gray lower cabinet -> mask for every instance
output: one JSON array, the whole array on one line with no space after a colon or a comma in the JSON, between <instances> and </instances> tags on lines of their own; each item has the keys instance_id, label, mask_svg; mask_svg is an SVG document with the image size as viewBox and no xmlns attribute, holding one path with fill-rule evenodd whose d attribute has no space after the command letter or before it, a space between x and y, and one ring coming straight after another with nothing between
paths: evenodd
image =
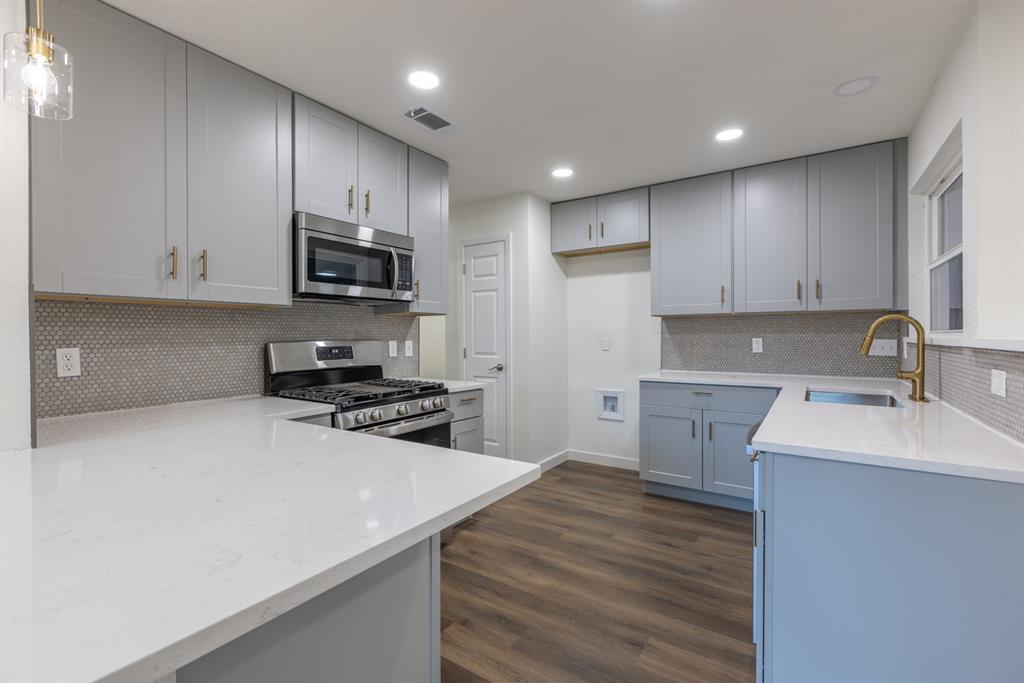
<instances>
[{"instance_id":1,"label":"gray lower cabinet","mask_svg":"<svg viewBox=\"0 0 1024 683\"><path fill-rule=\"evenodd\" d=\"M448 305L448 163L415 149L409 148L409 234L415 241L414 301L409 305L409 312L419 314L446 314Z\"/></svg>"},{"instance_id":2,"label":"gray lower cabinet","mask_svg":"<svg viewBox=\"0 0 1024 683\"><path fill-rule=\"evenodd\" d=\"M808 258L809 280L814 280L814 291L810 303L810 310L885 309L893 306L893 256L894 248L893 225L893 141L880 143L809 157L807 163L808 220Z\"/></svg>"},{"instance_id":3,"label":"gray lower cabinet","mask_svg":"<svg viewBox=\"0 0 1024 683\"><path fill-rule=\"evenodd\" d=\"M764 415L721 411L702 411L705 443L703 445L703 490L726 495L749 499L753 498L754 473L752 464L746 453L746 438L751 429L763 419Z\"/></svg>"},{"instance_id":4,"label":"gray lower cabinet","mask_svg":"<svg viewBox=\"0 0 1024 683\"><path fill-rule=\"evenodd\" d=\"M451 425L451 445L452 449L484 454L485 450L484 435L483 408L484 395L481 388L468 391L451 393L449 397L453 418Z\"/></svg>"},{"instance_id":5,"label":"gray lower cabinet","mask_svg":"<svg viewBox=\"0 0 1024 683\"><path fill-rule=\"evenodd\" d=\"M186 43L96 0L65 0L48 7L47 26L75 58L75 110L73 119L61 123L30 117L32 169L31 182L33 284L36 292L181 300L187 297L186 146Z\"/></svg>"},{"instance_id":6,"label":"gray lower cabinet","mask_svg":"<svg viewBox=\"0 0 1024 683\"><path fill-rule=\"evenodd\" d=\"M702 486L702 466L701 411L694 409L640 404L640 475L643 480L700 490Z\"/></svg>"},{"instance_id":7,"label":"gray lower cabinet","mask_svg":"<svg viewBox=\"0 0 1024 683\"><path fill-rule=\"evenodd\" d=\"M359 123L358 128L358 223L363 226L403 234L408 234L408 145Z\"/></svg>"},{"instance_id":8,"label":"gray lower cabinet","mask_svg":"<svg viewBox=\"0 0 1024 683\"><path fill-rule=\"evenodd\" d=\"M290 304L291 286L289 250L292 209L292 167L291 93L287 89L195 46L188 45L188 255L189 299L252 304Z\"/></svg>"},{"instance_id":9,"label":"gray lower cabinet","mask_svg":"<svg viewBox=\"0 0 1024 683\"><path fill-rule=\"evenodd\" d=\"M739 170L733 173L734 235L735 312L803 311L807 309L807 160L802 158Z\"/></svg>"},{"instance_id":10,"label":"gray lower cabinet","mask_svg":"<svg viewBox=\"0 0 1024 683\"><path fill-rule=\"evenodd\" d=\"M651 190L651 275L652 315L704 314L730 312L732 307L732 174L728 172L654 186Z\"/></svg>"},{"instance_id":11,"label":"gray lower cabinet","mask_svg":"<svg viewBox=\"0 0 1024 683\"><path fill-rule=\"evenodd\" d=\"M569 253L598 247L596 228L597 220L597 199L592 197L553 204L551 208L551 252L556 253Z\"/></svg>"},{"instance_id":12,"label":"gray lower cabinet","mask_svg":"<svg viewBox=\"0 0 1024 683\"><path fill-rule=\"evenodd\" d=\"M645 187L596 197L597 225L597 242L599 247L608 248L649 242L650 233L649 216L649 189Z\"/></svg>"},{"instance_id":13,"label":"gray lower cabinet","mask_svg":"<svg viewBox=\"0 0 1024 683\"><path fill-rule=\"evenodd\" d=\"M357 206L358 124L352 119L297 94L294 97L294 207L296 211L309 213L341 221L354 222L358 220Z\"/></svg>"}]
</instances>

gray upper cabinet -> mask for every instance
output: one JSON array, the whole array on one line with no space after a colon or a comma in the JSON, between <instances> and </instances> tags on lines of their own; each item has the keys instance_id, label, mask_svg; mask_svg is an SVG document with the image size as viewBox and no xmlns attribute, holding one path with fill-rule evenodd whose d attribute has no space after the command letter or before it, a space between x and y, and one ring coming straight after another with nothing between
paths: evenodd
<instances>
[{"instance_id":1,"label":"gray upper cabinet","mask_svg":"<svg viewBox=\"0 0 1024 683\"><path fill-rule=\"evenodd\" d=\"M186 43L95 0L76 0L57 3L47 13L47 25L75 58L75 116L63 123L31 118L32 187L33 285L38 292L164 299L186 297Z\"/></svg>"},{"instance_id":2,"label":"gray upper cabinet","mask_svg":"<svg viewBox=\"0 0 1024 683\"><path fill-rule=\"evenodd\" d=\"M700 490L702 486L702 460L701 411L696 409L654 405L640 405L640 477L644 480Z\"/></svg>"},{"instance_id":3,"label":"gray upper cabinet","mask_svg":"<svg viewBox=\"0 0 1024 683\"><path fill-rule=\"evenodd\" d=\"M649 216L649 189L647 187L596 197L597 225L597 242L599 247L611 247L648 242L650 233Z\"/></svg>"},{"instance_id":4,"label":"gray upper cabinet","mask_svg":"<svg viewBox=\"0 0 1024 683\"><path fill-rule=\"evenodd\" d=\"M653 315L670 315L731 312L732 308L732 174L727 172L655 186L651 190L651 266Z\"/></svg>"},{"instance_id":5,"label":"gray upper cabinet","mask_svg":"<svg viewBox=\"0 0 1024 683\"><path fill-rule=\"evenodd\" d=\"M808 250L809 280L814 279L814 288L810 301L811 310L885 309L893 305L893 145L892 141L809 157L808 162Z\"/></svg>"},{"instance_id":6,"label":"gray upper cabinet","mask_svg":"<svg viewBox=\"0 0 1024 683\"><path fill-rule=\"evenodd\" d=\"M597 247L598 243L595 229L597 222L597 199L593 197L581 199L551 205L551 252L556 253L573 252Z\"/></svg>"},{"instance_id":7,"label":"gray upper cabinet","mask_svg":"<svg viewBox=\"0 0 1024 683\"><path fill-rule=\"evenodd\" d=\"M359 123L358 130L358 224L395 233L408 234L408 146Z\"/></svg>"},{"instance_id":8,"label":"gray upper cabinet","mask_svg":"<svg viewBox=\"0 0 1024 683\"><path fill-rule=\"evenodd\" d=\"M807 160L802 158L734 171L734 238L735 312L749 312L798 311L807 309Z\"/></svg>"},{"instance_id":9,"label":"gray upper cabinet","mask_svg":"<svg viewBox=\"0 0 1024 683\"><path fill-rule=\"evenodd\" d=\"M409 154L409 234L415 241L414 302L409 305L410 313L429 314L443 314L447 313L448 293L448 163L410 147Z\"/></svg>"},{"instance_id":10,"label":"gray upper cabinet","mask_svg":"<svg viewBox=\"0 0 1024 683\"><path fill-rule=\"evenodd\" d=\"M291 288L289 248L292 205L291 95L288 89L189 44L188 49L188 161L189 299L254 304L289 304Z\"/></svg>"},{"instance_id":11,"label":"gray upper cabinet","mask_svg":"<svg viewBox=\"0 0 1024 683\"><path fill-rule=\"evenodd\" d=\"M763 415L721 411L703 411L704 433L705 442L703 452L703 490L721 494L750 499L753 499L753 481L754 469L750 460L746 453L746 437L750 430L763 419Z\"/></svg>"},{"instance_id":12,"label":"gray upper cabinet","mask_svg":"<svg viewBox=\"0 0 1024 683\"><path fill-rule=\"evenodd\" d=\"M304 97L296 94L294 100L294 210L349 222L358 222L357 198L358 125L355 121Z\"/></svg>"}]
</instances>

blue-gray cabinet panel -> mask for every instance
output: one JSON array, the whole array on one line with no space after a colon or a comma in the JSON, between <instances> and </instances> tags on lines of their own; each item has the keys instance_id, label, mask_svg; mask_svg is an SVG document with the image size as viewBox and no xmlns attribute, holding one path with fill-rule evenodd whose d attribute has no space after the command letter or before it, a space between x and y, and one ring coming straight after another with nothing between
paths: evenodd
<instances>
[{"instance_id":1,"label":"blue-gray cabinet panel","mask_svg":"<svg viewBox=\"0 0 1024 683\"><path fill-rule=\"evenodd\" d=\"M645 187L596 197L597 219L597 239L599 247L609 247L648 242L650 233L649 224L649 189Z\"/></svg>"},{"instance_id":2,"label":"blue-gray cabinet panel","mask_svg":"<svg viewBox=\"0 0 1024 683\"><path fill-rule=\"evenodd\" d=\"M892 307L894 278L893 261L894 244L893 229L893 143L889 141L810 157L808 161L808 257L809 279L815 282L809 305L811 310L886 309Z\"/></svg>"},{"instance_id":3,"label":"blue-gray cabinet panel","mask_svg":"<svg viewBox=\"0 0 1024 683\"><path fill-rule=\"evenodd\" d=\"M401 234L408 234L408 148L406 144L383 134L362 124L358 124L358 161L359 223L364 226Z\"/></svg>"},{"instance_id":4,"label":"blue-gray cabinet panel","mask_svg":"<svg viewBox=\"0 0 1024 683\"><path fill-rule=\"evenodd\" d=\"M359 219L356 206L358 147L358 125L355 121L304 97L296 93L294 100L294 198L295 210L342 221L355 222Z\"/></svg>"},{"instance_id":5,"label":"blue-gray cabinet panel","mask_svg":"<svg viewBox=\"0 0 1024 683\"><path fill-rule=\"evenodd\" d=\"M446 314L448 305L448 210L449 172L447 163L412 147L409 151L409 235L415 239L414 289L415 301L409 305L409 312L420 314Z\"/></svg>"},{"instance_id":6,"label":"blue-gray cabinet panel","mask_svg":"<svg viewBox=\"0 0 1024 683\"><path fill-rule=\"evenodd\" d=\"M752 427L763 419L763 415L722 411L708 410L703 412L704 432L705 442L703 446L703 490L748 499L753 499L754 470L753 465L746 453L746 438Z\"/></svg>"},{"instance_id":7,"label":"blue-gray cabinet panel","mask_svg":"<svg viewBox=\"0 0 1024 683\"><path fill-rule=\"evenodd\" d=\"M699 410L661 406L640 405L640 479L700 490L702 485L701 432L701 414Z\"/></svg>"},{"instance_id":8,"label":"blue-gray cabinet panel","mask_svg":"<svg viewBox=\"0 0 1024 683\"><path fill-rule=\"evenodd\" d=\"M662 382L640 382L640 403L644 404L695 408L703 410L717 410L765 415L777 397L778 390L773 388L708 385Z\"/></svg>"},{"instance_id":9,"label":"blue-gray cabinet panel","mask_svg":"<svg viewBox=\"0 0 1024 683\"><path fill-rule=\"evenodd\" d=\"M597 231L597 199L592 197L553 204L551 208L551 253L563 253L598 247Z\"/></svg>"}]
</instances>

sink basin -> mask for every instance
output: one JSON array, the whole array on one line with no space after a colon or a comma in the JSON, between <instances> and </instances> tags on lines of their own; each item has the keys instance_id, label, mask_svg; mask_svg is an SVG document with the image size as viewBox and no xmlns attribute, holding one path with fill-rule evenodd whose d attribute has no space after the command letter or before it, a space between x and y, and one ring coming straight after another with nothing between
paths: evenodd
<instances>
[{"instance_id":1,"label":"sink basin","mask_svg":"<svg viewBox=\"0 0 1024 683\"><path fill-rule=\"evenodd\" d=\"M892 396L885 394L872 394L815 390L807 389L805 400L809 402L886 407L898 407L899 403Z\"/></svg>"}]
</instances>

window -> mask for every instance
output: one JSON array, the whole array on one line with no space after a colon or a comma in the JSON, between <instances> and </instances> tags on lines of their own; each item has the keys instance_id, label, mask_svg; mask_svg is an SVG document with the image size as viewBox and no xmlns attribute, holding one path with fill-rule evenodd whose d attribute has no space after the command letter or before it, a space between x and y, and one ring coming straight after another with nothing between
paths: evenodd
<instances>
[{"instance_id":1,"label":"window","mask_svg":"<svg viewBox=\"0 0 1024 683\"><path fill-rule=\"evenodd\" d=\"M964 319L963 310L963 179L961 166L960 162L942 179L929 198L929 213L931 229L929 268L930 282L930 326L932 331L962 331Z\"/></svg>"}]
</instances>

